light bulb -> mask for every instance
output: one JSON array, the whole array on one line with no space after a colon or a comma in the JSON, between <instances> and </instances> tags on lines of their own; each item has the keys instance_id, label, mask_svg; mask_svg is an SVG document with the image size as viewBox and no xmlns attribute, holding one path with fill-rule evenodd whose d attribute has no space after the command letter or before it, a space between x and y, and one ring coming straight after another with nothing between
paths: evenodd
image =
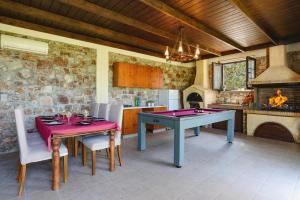
<instances>
[{"instance_id":1,"label":"light bulb","mask_svg":"<svg viewBox=\"0 0 300 200\"><path fill-rule=\"evenodd\" d=\"M169 56L169 50L167 45L165 52L165 56Z\"/></svg>"},{"instance_id":2,"label":"light bulb","mask_svg":"<svg viewBox=\"0 0 300 200\"><path fill-rule=\"evenodd\" d=\"M182 41L180 41L179 44L178 51L179 53L183 53Z\"/></svg>"},{"instance_id":3,"label":"light bulb","mask_svg":"<svg viewBox=\"0 0 300 200\"><path fill-rule=\"evenodd\" d=\"M195 54L198 55L200 55L200 51L199 46L197 43Z\"/></svg>"},{"instance_id":4,"label":"light bulb","mask_svg":"<svg viewBox=\"0 0 300 200\"><path fill-rule=\"evenodd\" d=\"M200 57L196 54L195 54L194 59L198 60L197 59Z\"/></svg>"}]
</instances>

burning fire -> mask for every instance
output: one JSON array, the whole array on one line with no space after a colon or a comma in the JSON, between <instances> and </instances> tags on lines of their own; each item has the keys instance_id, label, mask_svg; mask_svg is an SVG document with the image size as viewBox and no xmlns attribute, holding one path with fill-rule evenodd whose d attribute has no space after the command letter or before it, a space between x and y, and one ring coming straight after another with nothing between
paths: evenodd
<instances>
[{"instance_id":1,"label":"burning fire","mask_svg":"<svg viewBox=\"0 0 300 200\"><path fill-rule=\"evenodd\" d=\"M283 96L282 93L282 92L279 88L276 92L276 95L272 97L269 98L269 104L270 106L275 108L279 108L283 107L288 100L288 97L287 96Z\"/></svg>"}]
</instances>

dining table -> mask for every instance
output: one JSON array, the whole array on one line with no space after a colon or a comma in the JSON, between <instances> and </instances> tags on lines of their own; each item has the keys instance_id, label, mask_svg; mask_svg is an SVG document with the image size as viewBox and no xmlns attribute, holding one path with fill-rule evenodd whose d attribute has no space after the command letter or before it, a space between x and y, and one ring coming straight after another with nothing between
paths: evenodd
<instances>
[{"instance_id":1,"label":"dining table","mask_svg":"<svg viewBox=\"0 0 300 200\"><path fill-rule=\"evenodd\" d=\"M109 134L109 140L110 146L109 150L110 154L109 159L109 170L114 172L115 168L115 133L119 128L116 122L108 121L104 120L98 121L93 121L93 119L88 119L90 123L82 124L79 122L85 122L88 120L82 117L74 116L68 120L64 117L53 117L53 121L61 122L55 125L49 124L49 120L44 120L44 118L40 116L35 118L36 127L38 131L48 147L48 151L52 151L52 190L58 190L60 187L60 153L59 151L62 138L63 139L88 136L100 134L105 135Z\"/></svg>"}]
</instances>

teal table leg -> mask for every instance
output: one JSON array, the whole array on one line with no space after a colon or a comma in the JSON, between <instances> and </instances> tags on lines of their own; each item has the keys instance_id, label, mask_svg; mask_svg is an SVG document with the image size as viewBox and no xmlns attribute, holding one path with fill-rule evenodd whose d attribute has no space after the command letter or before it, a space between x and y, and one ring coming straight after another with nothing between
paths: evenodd
<instances>
[{"instance_id":1,"label":"teal table leg","mask_svg":"<svg viewBox=\"0 0 300 200\"><path fill-rule=\"evenodd\" d=\"M229 119L227 122L227 141L230 143L232 143L234 136L234 126L235 128L234 121L234 116L233 119Z\"/></svg>"},{"instance_id":2,"label":"teal table leg","mask_svg":"<svg viewBox=\"0 0 300 200\"><path fill-rule=\"evenodd\" d=\"M181 168L183 166L184 160L184 142L185 138L184 129L181 128L179 124L176 124L174 130L174 164L177 168Z\"/></svg>"},{"instance_id":3,"label":"teal table leg","mask_svg":"<svg viewBox=\"0 0 300 200\"><path fill-rule=\"evenodd\" d=\"M200 132L200 127L195 127L194 130L195 136L199 136Z\"/></svg>"},{"instance_id":4,"label":"teal table leg","mask_svg":"<svg viewBox=\"0 0 300 200\"><path fill-rule=\"evenodd\" d=\"M146 130L145 123L143 123L140 119L139 117L138 124L138 150L140 150L141 151L146 149Z\"/></svg>"}]
</instances>

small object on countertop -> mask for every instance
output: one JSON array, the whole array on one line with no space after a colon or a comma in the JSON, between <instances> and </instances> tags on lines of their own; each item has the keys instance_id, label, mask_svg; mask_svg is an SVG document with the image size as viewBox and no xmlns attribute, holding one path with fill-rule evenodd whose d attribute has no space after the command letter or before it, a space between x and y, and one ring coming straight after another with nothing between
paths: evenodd
<instances>
[{"instance_id":1,"label":"small object on countertop","mask_svg":"<svg viewBox=\"0 0 300 200\"><path fill-rule=\"evenodd\" d=\"M131 104L124 104L123 106L124 108L129 107L133 107L133 105Z\"/></svg>"},{"instance_id":2,"label":"small object on countertop","mask_svg":"<svg viewBox=\"0 0 300 200\"><path fill-rule=\"evenodd\" d=\"M150 107L154 107L155 106L155 102L153 100L149 100L146 102L146 106Z\"/></svg>"},{"instance_id":3,"label":"small object on countertop","mask_svg":"<svg viewBox=\"0 0 300 200\"><path fill-rule=\"evenodd\" d=\"M248 105L254 102L254 92L252 91L248 93L245 97L242 102L242 105Z\"/></svg>"},{"instance_id":4,"label":"small object on countertop","mask_svg":"<svg viewBox=\"0 0 300 200\"><path fill-rule=\"evenodd\" d=\"M141 96L136 96L135 99L135 106L140 106L141 104Z\"/></svg>"}]
</instances>

